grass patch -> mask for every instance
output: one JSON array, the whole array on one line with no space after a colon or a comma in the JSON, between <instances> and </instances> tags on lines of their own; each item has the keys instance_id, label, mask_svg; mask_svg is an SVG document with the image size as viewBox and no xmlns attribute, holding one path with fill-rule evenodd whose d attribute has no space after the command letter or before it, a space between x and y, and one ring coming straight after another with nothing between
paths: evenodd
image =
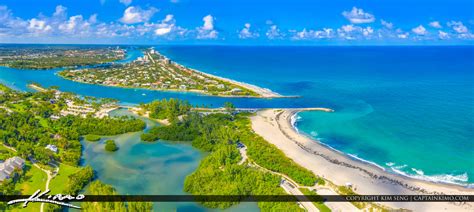
<instances>
[{"instance_id":1,"label":"grass patch","mask_svg":"<svg viewBox=\"0 0 474 212\"><path fill-rule=\"evenodd\" d=\"M89 134L84 137L87 141L94 141L92 142L98 141L102 138L101 137L97 135Z\"/></svg>"},{"instance_id":2,"label":"grass patch","mask_svg":"<svg viewBox=\"0 0 474 212\"><path fill-rule=\"evenodd\" d=\"M68 177L73 174L80 170L80 168L64 164L61 163L59 167L59 173L51 180L50 185L51 194L55 194L62 193L68 182Z\"/></svg>"},{"instance_id":3,"label":"grass patch","mask_svg":"<svg viewBox=\"0 0 474 212\"><path fill-rule=\"evenodd\" d=\"M331 209L325 205L322 201L318 201L320 202L313 202L314 205L318 208L320 212L331 212ZM319 196L317 193L306 188L300 188L300 190L304 195Z\"/></svg>"},{"instance_id":4,"label":"grass patch","mask_svg":"<svg viewBox=\"0 0 474 212\"><path fill-rule=\"evenodd\" d=\"M20 182L15 185L15 189L21 191L22 194L28 195L32 194L38 190L39 189L43 190L44 191L46 184L47 178L47 174L38 168L32 165L31 163L27 162L24 169L25 171L23 175L24 176L21 176Z\"/></svg>"}]
</instances>

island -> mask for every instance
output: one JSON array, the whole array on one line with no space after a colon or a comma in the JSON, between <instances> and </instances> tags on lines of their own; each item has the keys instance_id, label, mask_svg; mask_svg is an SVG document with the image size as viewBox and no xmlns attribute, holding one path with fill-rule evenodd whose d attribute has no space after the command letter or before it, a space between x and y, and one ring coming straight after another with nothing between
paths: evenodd
<instances>
[{"instance_id":1,"label":"island","mask_svg":"<svg viewBox=\"0 0 474 212\"><path fill-rule=\"evenodd\" d=\"M112 64L105 66L99 66L73 69L69 69L59 72L60 77L78 82L111 86L131 88L138 88L167 91L193 92L208 95L226 97L248 97L271 98L278 98L283 96L270 90L253 85L213 75L195 70L176 63L152 48L147 49L143 49L143 56L130 63Z\"/></svg>"}]
</instances>

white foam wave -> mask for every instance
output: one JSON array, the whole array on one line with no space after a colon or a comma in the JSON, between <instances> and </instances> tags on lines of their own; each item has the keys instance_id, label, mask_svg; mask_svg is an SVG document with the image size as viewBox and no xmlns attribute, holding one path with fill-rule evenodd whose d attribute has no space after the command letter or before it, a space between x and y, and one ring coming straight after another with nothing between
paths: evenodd
<instances>
[{"instance_id":1,"label":"white foam wave","mask_svg":"<svg viewBox=\"0 0 474 212\"><path fill-rule=\"evenodd\" d=\"M449 174L429 175L425 175L425 174L422 170L418 169L412 168L411 169L414 173L415 174L407 173L408 172L401 170L407 167L407 165L393 166L396 164L392 163L389 163L391 164L390 169L394 172L401 175L412 178L427 181L439 183L443 183L460 185L470 187L474 186L474 184L468 184L469 177L467 173L459 174L460 175Z\"/></svg>"},{"instance_id":2,"label":"white foam wave","mask_svg":"<svg viewBox=\"0 0 474 212\"><path fill-rule=\"evenodd\" d=\"M347 153L347 155L348 155L353 158L360 161L373 165L385 171L385 168L381 166L374 162L367 160L361 158L356 155Z\"/></svg>"},{"instance_id":3,"label":"white foam wave","mask_svg":"<svg viewBox=\"0 0 474 212\"><path fill-rule=\"evenodd\" d=\"M299 133L299 131L297 127L296 126L297 121L301 120L303 118L296 113L290 118L290 122L293 128Z\"/></svg>"}]
</instances>

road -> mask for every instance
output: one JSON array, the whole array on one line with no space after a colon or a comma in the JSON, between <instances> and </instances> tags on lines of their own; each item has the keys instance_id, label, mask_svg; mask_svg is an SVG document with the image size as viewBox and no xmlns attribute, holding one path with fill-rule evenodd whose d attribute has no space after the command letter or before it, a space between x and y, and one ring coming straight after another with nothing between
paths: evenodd
<instances>
[{"instance_id":1,"label":"road","mask_svg":"<svg viewBox=\"0 0 474 212\"><path fill-rule=\"evenodd\" d=\"M307 211L312 212L317 212L319 211L317 207L311 202L308 201L308 200L304 195L298 188L297 185L295 185L286 180L283 179L280 185L287 193L291 194L296 196L298 200L301 200L298 203L304 207Z\"/></svg>"}]
</instances>

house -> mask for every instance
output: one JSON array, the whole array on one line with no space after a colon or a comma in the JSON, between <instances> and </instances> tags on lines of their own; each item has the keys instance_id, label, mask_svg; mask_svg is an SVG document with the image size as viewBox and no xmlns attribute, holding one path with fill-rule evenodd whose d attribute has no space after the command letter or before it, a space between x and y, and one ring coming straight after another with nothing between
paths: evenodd
<instances>
[{"instance_id":1,"label":"house","mask_svg":"<svg viewBox=\"0 0 474 212\"><path fill-rule=\"evenodd\" d=\"M238 88L233 88L230 92L234 94L236 94L242 92L242 89Z\"/></svg>"},{"instance_id":2,"label":"house","mask_svg":"<svg viewBox=\"0 0 474 212\"><path fill-rule=\"evenodd\" d=\"M223 84L218 84L216 87L219 89L224 89L225 87L225 85Z\"/></svg>"},{"instance_id":3,"label":"house","mask_svg":"<svg viewBox=\"0 0 474 212\"><path fill-rule=\"evenodd\" d=\"M56 153L58 152L58 148L54 145L50 144L48 144L45 148Z\"/></svg>"},{"instance_id":4,"label":"house","mask_svg":"<svg viewBox=\"0 0 474 212\"><path fill-rule=\"evenodd\" d=\"M21 170L24 168L25 164L25 160L17 156L16 156L6 160L5 162L1 163L0 164L0 182L2 182L11 177L12 173L16 170Z\"/></svg>"},{"instance_id":5,"label":"house","mask_svg":"<svg viewBox=\"0 0 474 212\"><path fill-rule=\"evenodd\" d=\"M179 89L184 90L188 89L187 88L187 86L185 85L181 85L180 84Z\"/></svg>"}]
</instances>

